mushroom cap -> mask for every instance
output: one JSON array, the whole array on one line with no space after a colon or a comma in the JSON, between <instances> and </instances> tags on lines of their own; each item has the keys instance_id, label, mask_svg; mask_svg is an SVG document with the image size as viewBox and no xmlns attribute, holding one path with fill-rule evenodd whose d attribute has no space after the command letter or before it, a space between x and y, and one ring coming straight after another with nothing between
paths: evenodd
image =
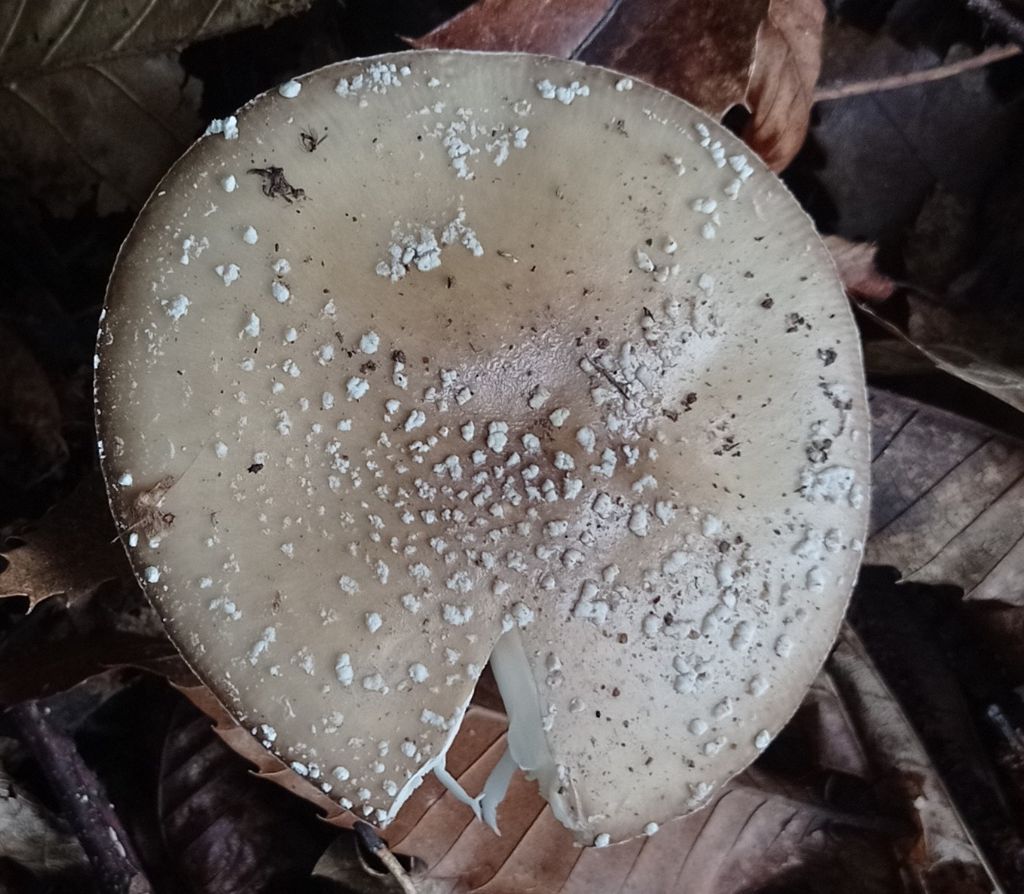
<instances>
[{"instance_id":1,"label":"mushroom cap","mask_svg":"<svg viewBox=\"0 0 1024 894\"><path fill-rule=\"evenodd\" d=\"M242 724L297 771L342 804L385 825L428 771L448 781L443 762L482 669L490 658L510 716L510 756L482 794L463 797L490 822L514 763L533 773L556 815L586 845L621 841L699 807L717 787L752 761L794 712L832 645L855 579L866 525L869 445L860 341L830 257L805 214L782 184L726 130L681 99L604 69L533 55L413 52L334 64L264 93L197 142L162 181L125 242L109 286L97 357L95 412L110 502L137 575L187 660Z\"/></svg>"}]
</instances>

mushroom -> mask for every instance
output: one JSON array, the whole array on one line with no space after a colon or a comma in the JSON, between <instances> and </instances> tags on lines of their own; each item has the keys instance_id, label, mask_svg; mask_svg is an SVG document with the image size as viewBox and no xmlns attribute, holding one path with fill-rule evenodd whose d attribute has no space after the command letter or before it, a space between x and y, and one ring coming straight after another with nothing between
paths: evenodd
<instances>
[{"instance_id":1,"label":"mushroom","mask_svg":"<svg viewBox=\"0 0 1024 894\"><path fill-rule=\"evenodd\" d=\"M582 844L600 846L654 832L661 823L696 809L763 750L795 710L832 645L856 575L865 530L869 459L864 381L858 337L828 252L788 190L726 130L678 98L598 67L528 55L411 52L331 65L263 94L196 143L167 175L133 226L110 283L96 361L96 416L110 503L138 577L188 662L242 724L298 773L342 805L385 826L427 774L434 773L481 818L496 826L503 792L517 766L533 776L555 815ZM444 767L446 755L488 660L509 713L508 751L481 792L464 792Z\"/></svg>"}]
</instances>

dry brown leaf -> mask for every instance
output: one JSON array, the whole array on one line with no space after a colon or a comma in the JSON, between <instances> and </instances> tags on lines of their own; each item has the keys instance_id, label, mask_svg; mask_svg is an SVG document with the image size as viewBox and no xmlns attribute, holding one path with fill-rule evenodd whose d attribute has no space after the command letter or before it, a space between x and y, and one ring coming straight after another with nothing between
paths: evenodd
<instances>
[{"instance_id":1,"label":"dry brown leaf","mask_svg":"<svg viewBox=\"0 0 1024 894\"><path fill-rule=\"evenodd\" d=\"M6 125L0 131L0 154L9 172L16 172L53 212L67 216L94 197L98 214L139 207L166 169L197 134L201 85L180 67L176 48L229 30L274 21L278 16L304 9L310 0L230 0L211 4L205 0L91 0L36 0L0 4L0 116Z\"/></svg>"},{"instance_id":2,"label":"dry brown leaf","mask_svg":"<svg viewBox=\"0 0 1024 894\"><path fill-rule=\"evenodd\" d=\"M1024 447L981 426L899 397L876 391L871 401L874 430L873 493L871 533L866 550L867 563L897 567L905 580L961 586L969 599L985 599L1024 605Z\"/></svg>"},{"instance_id":3,"label":"dry brown leaf","mask_svg":"<svg viewBox=\"0 0 1024 894\"><path fill-rule=\"evenodd\" d=\"M865 304L859 302L858 309L879 325L929 360L937 368L988 393L1018 410L1024 411L1024 369L1010 367L977 355L969 348L959 344L945 344L912 336Z\"/></svg>"},{"instance_id":4,"label":"dry brown leaf","mask_svg":"<svg viewBox=\"0 0 1024 894\"><path fill-rule=\"evenodd\" d=\"M822 37L825 11L822 0L771 0L767 13L758 30L750 77L743 103L752 114L741 136L774 171L782 170L796 156L804 142L809 126L814 87L820 74Z\"/></svg>"},{"instance_id":5,"label":"dry brown leaf","mask_svg":"<svg viewBox=\"0 0 1024 894\"><path fill-rule=\"evenodd\" d=\"M503 50L507 51L541 53L571 58L591 32L614 5L612 0L479 0L474 4L420 39L406 38L409 44L418 48Z\"/></svg>"},{"instance_id":6,"label":"dry brown leaf","mask_svg":"<svg viewBox=\"0 0 1024 894\"><path fill-rule=\"evenodd\" d=\"M915 875L922 891L955 891L959 894L987 894L1001 889L991 869L956 809L914 729L871 661L859 639L849 625L844 625L838 644L826 667L850 710L872 759L885 776L887 786L914 810L921 838L909 844L905 851L905 864Z\"/></svg>"},{"instance_id":7,"label":"dry brown leaf","mask_svg":"<svg viewBox=\"0 0 1024 894\"><path fill-rule=\"evenodd\" d=\"M854 242L835 235L824 236L824 241L832 256L844 286L848 294L859 298L881 300L889 298L896 289L896 282L878 271L876 264L877 246L870 243Z\"/></svg>"},{"instance_id":8,"label":"dry brown leaf","mask_svg":"<svg viewBox=\"0 0 1024 894\"><path fill-rule=\"evenodd\" d=\"M807 796L805 792L785 790L766 775L744 774L717 795L707 809L664 826L656 835L606 849L575 848L571 835L554 819L533 783L516 774L498 814L502 835L497 837L431 778L416 791L386 835L392 850L424 860L428 879L461 883L468 889L500 894L531 890L541 892L687 892L691 894L728 894L790 879L803 865L814 864L825 891L892 891L888 864L878 859L877 819L842 812ZM448 768L470 793L478 790L504 749L505 716L479 708L472 708L448 756ZM856 859L861 872L853 889L843 880ZM832 859L852 861L844 873Z\"/></svg>"},{"instance_id":9,"label":"dry brown leaf","mask_svg":"<svg viewBox=\"0 0 1024 894\"><path fill-rule=\"evenodd\" d=\"M102 482L97 474L86 477L66 499L51 509L40 521L18 536L24 545L6 548L0 554L9 564L0 574L0 597L23 596L28 597L30 610L43 600L55 594L65 594L70 600L92 591L102 583L118 577L132 575L122 548L117 541Z\"/></svg>"},{"instance_id":10,"label":"dry brown leaf","mask_svg":"<svg viewBox=\"0 0 1024 894\"><path fill-rule=\"evenodd\" d=\"M314 804L323 810L325 820L340 827L350 827L356 818L326 795L311 781L295 772L273 753L262 746L250 731L239 725L210 689L189 673L183 664L175 668L178 676L170 681L191 703L213 721L213 730L227 746L252 764L254 774L269 781Z\"/></svg>"},{"instance_id":11,"label":"dry brown leaf","mask_svg":"<svg viewBox=\"0 0 1024 894\"><path fill-rule=\"evenodd\" d=\"M411 44L417 47L493 50L526 50L564 56L606 66L643 79L680 96L719 118L737 104L752 111L743 137L776 171L785 167L800 148L807 131L813 90L819 70L824 7L820 0L763 0L738 4L726 1L698 3L676 0L666 4L647 0L577 0L557 4L549 0L483 0Z\"/></svg>"}]
</instances>

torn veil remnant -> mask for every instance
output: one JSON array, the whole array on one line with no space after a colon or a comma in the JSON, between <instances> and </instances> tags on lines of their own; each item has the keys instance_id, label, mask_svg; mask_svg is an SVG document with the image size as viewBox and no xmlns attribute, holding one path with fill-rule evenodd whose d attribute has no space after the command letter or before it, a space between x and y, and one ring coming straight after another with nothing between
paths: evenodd
<instances>
[{"instance_id":1,"label":"torn veil remnant","mask_svg":"<svg viewBox=\"0 0 1024 894\"><path fill-rule=\"evenodd\" d=\"M189 662L245 726L310 784L360 815L386 825L427 773L435 773L484 821L500 823L502 794L517 766L530 772L559 819L585 844L604 845L647 833L700 805L762 750L794 711L832 644L857 571L866 517L868 431L859 340L828 253L788 191L733 136L675 97L602 69L520 54L408 53L332 65L262 95L238 114L231 141L207 135L175 166L141 214L113 273L99 339L95 411L112 509L125 535L138 519L139 498L168 480L158 510L175 523L125 540L139 578ZM463 792L444 764L482 668L490 660L510 717L509 751L481 792ZM310 120L333 136L310 152L301 135ZM630 138L605 126L622 120Z\"/></svg>"}]
</instances>

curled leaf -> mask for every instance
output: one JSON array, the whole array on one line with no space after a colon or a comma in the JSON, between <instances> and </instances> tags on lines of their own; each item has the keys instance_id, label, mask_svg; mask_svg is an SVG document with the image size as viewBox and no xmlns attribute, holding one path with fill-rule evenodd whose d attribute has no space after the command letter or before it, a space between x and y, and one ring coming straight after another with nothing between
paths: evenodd
<instances>
[{"instance_id":1,"label":"curled leaf","mask_svg":"<svg viewBox=\"0 0 1024 894\"><path fill-rule=\"evenodd\" d=\"M782 170L796 156L807 134L813 102L813 90L821 68L821 47L825 10L821 0L771 0L767 13L758 30L749 81L743 103L752 112L742 136L773 170Z\"/></svg>"}]
</instances>

